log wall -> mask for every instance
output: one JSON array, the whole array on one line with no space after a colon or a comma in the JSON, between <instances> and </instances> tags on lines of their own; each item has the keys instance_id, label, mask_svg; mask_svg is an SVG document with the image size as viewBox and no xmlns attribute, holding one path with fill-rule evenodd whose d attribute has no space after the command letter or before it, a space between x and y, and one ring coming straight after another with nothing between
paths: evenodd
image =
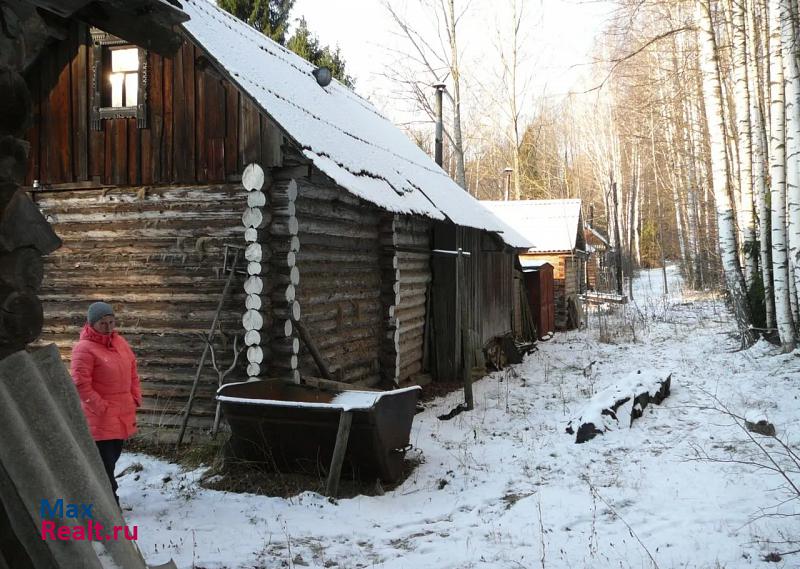
<instances>
[{"instance_id":1,"label":"log wall","mask_svg":"<svg viewBox=\"0 0 800 569\"><path fill-rule=\"evenodd\" d=\"M302 310L302 320L313 336L321 352L341 381L363 385L376 385L381 379L381 352L386 323L381 297L381 211L328 182L321 175L312 178L299 178L296 211L299 228L300 249L295 260L301 274L296 296ZM318 376L319 372L306 348L301 346L299 367L300 375Z\"/></svg>"},{"instance_id":2,"label":"log wall","mask_svg":"<svg viewBox=\"0 0 800 569\"><path fill-rule=\"evenodd\" d=\"M224 244L242 245L241 213L245 206L244 190L235 184L197 187L157 187L98 190L35 192L34 197L65 245L46 259L42 296L45 313L45 325L42 342L56 342L68 366L71 350L84 323L88 304L102 299L114 305L120 329L138 357L144 403L138 415L140 426L148 428L175 424L186 401L204 343L201 334L208 333L227 275L222 272ZM227 368L232 361L232 337L241 332L244 276L236 275L222 311L218 338L214 341L221 367ZM204 367L189 426L210 427L214 412L212 397L218 377L209 360ZM238 368L226 380L245 379L243 357Z\"/></svg>"},{"instance_id":3,"label":"log wall","mask_svg":"<svg viewBox=\"0 0 800 569\"><path fill-rule=\"evenodd\" d=\"M426 337L426 331L429 290L432 277L431 273L430 236L432 223L424 218L399 215L395 227L400 285L400 296L397 314L399 325L399 362L398 381L403 382L424 371L424 341Z\"/></svg>"}]
</instances>

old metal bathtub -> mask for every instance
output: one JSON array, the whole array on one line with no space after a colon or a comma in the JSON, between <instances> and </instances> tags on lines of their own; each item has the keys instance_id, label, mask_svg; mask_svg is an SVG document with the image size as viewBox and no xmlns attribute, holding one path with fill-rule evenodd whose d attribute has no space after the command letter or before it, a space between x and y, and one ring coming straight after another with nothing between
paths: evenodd
<instances>
[{"instance_id":1,"label":"old metal bathtub","mask_svg":"<svg viewBox=\"0 0 800 569\"><path fill-rule=\"evenodd\" d=\"M231 428L230 450L235 458L263 463L280 471L301 471L318 474L327 470L333 456L340 419L343 413L351 413L352 421L344 459L344 472L360 479L378 478L386 482L396 481L402 473L404 456L409 443L409 437L420 389L416 386L389 391L335 391L288 383L279 379L263 380L223 385L217 392L217 399Z\"/></svg>"}]
</instances>

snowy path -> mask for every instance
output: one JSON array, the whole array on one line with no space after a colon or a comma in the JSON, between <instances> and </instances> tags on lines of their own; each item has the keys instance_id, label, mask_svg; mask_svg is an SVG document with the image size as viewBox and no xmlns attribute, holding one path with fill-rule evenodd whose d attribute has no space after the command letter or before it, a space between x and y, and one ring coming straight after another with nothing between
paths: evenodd
<instances>
[{"instance_id":1,"label":"snowy path","mask_svg":"<svg viewBox=\"0 0 800 569\"><path fill-rule=\"evenodd\" d=\"M139 526L139 545L150 564L174 558L180 567L217 568L261 567L502 568L582 568L589 567L732 568L762 566L762 554L798 548L763 543L800 537L796 518L759 517L763 510L786 499L779 476L737 464L691 460L699 447L713 456L742 458L750 448L744 433L723 415L694 407L712 403L708 391L735 411L772 420L780 434L798 439L800 360L796 354L775 355L773 348L761 342L747 352L734 352L733 324L719 302L683 300L673 271L670 296L660 295L661 273L655 270L636 281L637 308L630 305L617 315L590 316L589 329L557 335L513 371L498 372L475 384L476 410L444 423L436 418L462 400L458 392L436 401L416 417L411 439L425 460L405 483L383 496L349 499L333 504L313 492L285 499L209 491L194 484L201 472L182 472L178 467L140 455L123 455L119 469L138 461L145 467L135 482L131 473L120 480L121 501L132 506L128 522ZM563 431L566 423L591 395L630 371L655 368L673 372L672 395L660 406L650 406L632 428L614 431L579 446ZM790 567L800 562L796 555L771 566ZM791 501L780 512L798 511ZM588 379L583 368L595 361Z\"/></svg>"}]
</instances>

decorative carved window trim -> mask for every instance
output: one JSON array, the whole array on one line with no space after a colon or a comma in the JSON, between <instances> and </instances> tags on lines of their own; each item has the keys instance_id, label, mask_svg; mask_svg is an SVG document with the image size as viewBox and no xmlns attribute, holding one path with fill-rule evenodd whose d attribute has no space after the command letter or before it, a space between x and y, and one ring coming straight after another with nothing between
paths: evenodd
<instances>
[{"instance_id":1,"label":"decorative carved window trim","mask_svg":"<svg viewBox=\"0 0 800 569\"><path fill-rule=\"evenodd\" d=\"M91 69L91 105L90 120L92 130L102 130L102 121L106 119L131 118L136 118L138 128L143 129L148 128L147 113L147 89L149 79L147 57L147 51L131 44L117 37L93 27L90 31L92 42L92 51L93 57ZM111 47L127 45L137 47L139 67L137 105L125 107L114 107L102 106L103 99L104 51Z\"/></svg>"}]
</instances>

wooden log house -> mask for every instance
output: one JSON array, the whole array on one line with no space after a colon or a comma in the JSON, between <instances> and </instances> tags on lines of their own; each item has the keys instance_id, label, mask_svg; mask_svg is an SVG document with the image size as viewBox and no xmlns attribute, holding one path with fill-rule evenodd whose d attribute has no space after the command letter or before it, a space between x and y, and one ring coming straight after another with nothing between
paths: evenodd
<instances>
[{"instance_id":1,"label":"wooden log house","mask_svg":"<svg viewBox=\"0 0 800 569\"><path fill-rule=\"evenodd\" d=\"M335 81L324 87L316 82L313 66L205 0L181 2L190 19L179 28L185 41L174 57L163 57L97 29L73 22L65 39L48 52L26 77L35 99L27 182L30 193L65 243L48 261L42 291L45 314L44 341L55 341L67 360L90 302L102 299L115 305L123 332L138 355L145 401L138 422L166 437L179 422L224 285L237 258L232 293L224 299L213 346L220 369L233 361L233 338L240 335L245 355L227 381L280 376L296 382L322 375L307 341L309 337L334 380L360 386L389 386L418 381L427 373L447 379L461 374L463 344L477 351L493 337L511 332L512 274L515 248L527 246L527 241L481 206L365 100ZM217 373L205 363L188 427L207 428L213 418ZM461 247L470 257L450 255ZM457 284L460 308L454 307Z\"/></svg>"},{"instance_id":2,"label":"wooden log house","mask_svg":"<svg viewBox=\"0 0 800 569\"><path fill-rule=\"evenodd\" d=\"M535 245L520 253L520 260L536 260L549 262L553 267L555 310L555 328L564 329L567 325L567 300L569 296L583 294L586 290L586 263L588 256L585 239L583 220L581 210L581 200L577 199L557 200L483 201L484 205Z\"/></svg>"}]
</instances>

